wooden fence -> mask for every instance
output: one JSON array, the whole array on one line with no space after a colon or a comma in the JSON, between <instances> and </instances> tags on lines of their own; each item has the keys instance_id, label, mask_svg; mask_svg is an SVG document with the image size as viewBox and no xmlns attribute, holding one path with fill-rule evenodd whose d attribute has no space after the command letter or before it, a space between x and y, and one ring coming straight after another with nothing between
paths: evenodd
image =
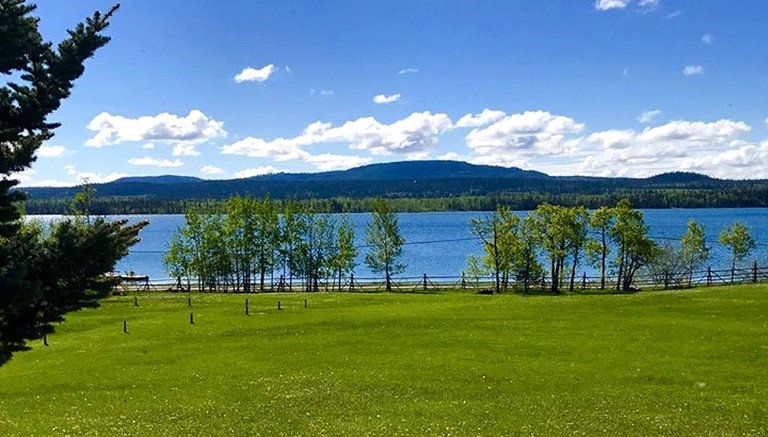
<instances>
[{"instance_id":1,"label":"wooden fence","mask_svg":"<svg viewBox=\"0 0 768 437\"><path fill-rule=\"evenodd\" d=\"M689 273L677 273L655 274L645 271L637 272L631 285L633 290L656 290L737 284L768 282L768 266L759 266L755 261L752 266L717 270L710 268ZM390 283L392 292L429 293L452 291L484 292L489 293L495 290L494 278L490 276L477 277L459 276L430 276L426 274L418 277L393 277ZM358 277L352 275L340 284L334 280L322 281L317 284L317 290L327 292L386 292L386 281L381 277ZM167 279L154 281L149 278L141 281L125 281L118 287L117 292L143 291L188 291L184 285L185 281ZM605 288L601 289L601 277L583 274L575 281L573 293L617 292L617 278L610 276L606 277ZM266 282L263 289L259 289L258 284L254 284L253 292L300 292L308 290L307 283L300 278L294 278L291 283L272 279ZM551 288L551 279L546 276L529 285L529 292L537 293L545 292ZM520 291L524 288L522 282L510 281L501 287L507 291ZM562 292L571 292L569 281L563 280L561 287ZM234 292L226 287L219 287L218 292Z\"/></svg>"}]
</instances>

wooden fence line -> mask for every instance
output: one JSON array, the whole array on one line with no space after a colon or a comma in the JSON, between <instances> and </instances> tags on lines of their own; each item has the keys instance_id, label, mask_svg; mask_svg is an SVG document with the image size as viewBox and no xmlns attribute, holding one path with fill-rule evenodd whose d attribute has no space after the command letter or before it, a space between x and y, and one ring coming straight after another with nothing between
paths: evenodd
<instances>
[{"instance_id":1,"label":"wooden fence line","mask_svg":"<svg viewBox=\"0 0 768 437\"><path fill-rule=\"evenodd\" d=\"M768 282L768 266L760 267L755 261L752 266L715 270L709 267L705 270L690 272L678 272L654 275L647 272L640 272L633 277L632 286L633 290L660 290L738 284ZM390 283L393 292L426 293L445 291L468 291L481 292L495 289L495 281L493 276L469 277L463 274L459 276L431 276L425 274L415 277L393 277ZM328 279L318 281L317 285L318 291L363 292L381 292L386 290L386 280L382 277L358 277L353 274L339 283L338 280ZM154 281L148 278L140 282L125 281L117 287L116 292L143 291L165 291L182 292L187 291L186 282L177 279ZM584 274L574 282L574 292L593 292L597 291L616 292L617 277L613 276L606 276L605 289L601 289L601 277ZM277 281L271 279L265 283L264 289L259 289L258 284L253 284L251 292L303 292L309 289L307 281L303 278L296 278L289 284L283 277ZM545 276L536 281L529 283L529 290L533 292L547 291L551 286L551 278ZM509 291L523 290L523 281L508 281L503 288ZM237 293L234 287L218 286L212 292ZM562 292L569 292L570 281L564 278L561 287Z\"/></svg>"}]
</instances>

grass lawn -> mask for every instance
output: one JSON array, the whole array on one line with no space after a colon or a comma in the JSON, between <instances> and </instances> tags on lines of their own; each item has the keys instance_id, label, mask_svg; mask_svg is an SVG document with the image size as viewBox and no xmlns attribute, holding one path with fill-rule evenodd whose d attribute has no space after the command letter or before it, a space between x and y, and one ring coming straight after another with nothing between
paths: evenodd
<instances>
[{"instance_id":1,"label":"grass lawn","mask_svg":"<svg viewBox=\"0 0 768 437\"><path fill-rule=\"evenodd\" d=\"M139 307L134 307L134 296L109 298L100 309L72 313L49 339L49 348L36 341L32 351L18 354L0 370L0 435L446 435L768 435L768 286L742 286L614 296L523 297L518 295L422 294L289 294L249 295L251 316L244 316L244 295L192 294L193 308L187 307L187 294L138 294ZM123 333L123 319L128 321L128 334ZM191 310L196 320L193 326L188 321ZM279 299L284 310L275 310Z\"/></svg>"}]
</instances>

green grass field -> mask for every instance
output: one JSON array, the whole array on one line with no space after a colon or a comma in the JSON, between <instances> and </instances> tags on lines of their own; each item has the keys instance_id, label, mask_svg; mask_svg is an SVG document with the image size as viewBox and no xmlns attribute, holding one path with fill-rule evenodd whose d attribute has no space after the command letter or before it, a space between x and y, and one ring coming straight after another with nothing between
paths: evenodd
<instances>
[{"instance_id":1,"label":"green grass field","mask_svg":"<svg viewBox=\"0 0 768 437\"><path fill-rule=\"evenodd\" d=\"M0 435L564 435L767 435L768 423L768 288L762 285L609 296L522 297L518 295L422 294L317 294L249 295L251 316L244 316L244 295L192 294L193 308L187 307L187 294L140 294L135 308L133 296L109 298L100 309L72 313L49 339L49 348L36 341L32 351L18 354L0 370ZM195 325L189 325L189 311L194 312ZM123 319L128 321L129 334L123 333ZM278 299L284 304L282 312L275 309Z\"/></svg>"}]
</instances>

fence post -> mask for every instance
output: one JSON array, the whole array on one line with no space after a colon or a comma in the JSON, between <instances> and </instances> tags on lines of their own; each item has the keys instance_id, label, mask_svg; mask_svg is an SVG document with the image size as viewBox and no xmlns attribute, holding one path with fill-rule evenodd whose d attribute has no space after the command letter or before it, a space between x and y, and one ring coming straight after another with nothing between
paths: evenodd
<instances>
[{"instance_id":1,"label":"fence post","mask_svg":"<svg viewBox=\"0 0 768 437\"><path fill-rule=\"evenodd\" d=\"M350 274L350 292L353 292L354 290L354 273Z\"/></svg>"},{"instance_id":2,"label":"fence post","mask_svg":"<svg viewBox=\"0 0 768 437\"><path fill-rule=\"evenodd\" d=\"M755 260L753 266L753 282L756 283L757 283L758 279L758 267L757 260Z\"/></svg>"},{"instance_id":3,"label":"fence post","mask_svg":"<svg viewBox=\"0 0 768 437\"><path fill-rule=\"evenodd\" d=\"M423 290L426 291L427 291L428 286L427 288L428 281L426 273L423 276Z\"/></svg>"},{"instance_id":4,"label":"fence post","mask_svg":"<svg viewBox=\"0 0 768 437\"><path fill-rule=\"evenodd\" d=\"M587 281L587 277L586 272L583 273L582 284L582 290L586 289Z\"/></svg>"},{"instance_id":5,"label":"fence post","mask_svg":"<svg viewBox=\"0 0 768 437\"><path fill-rule=\"evenodd\" d=\"M707 286L711 286L712 284L712 272L711 267L710 265L707 269Z\"/></svg>"},{"instance_id":6,"label":"fence post","mask_svg":"<svg viewBox=\"0 0 768 437\"><path fill-rule=\"evenodd\" d=\"M465 273L463 272L462 271L461 282L461 289L465 289L466 287Z\"/></svg>"}]
</instances>

